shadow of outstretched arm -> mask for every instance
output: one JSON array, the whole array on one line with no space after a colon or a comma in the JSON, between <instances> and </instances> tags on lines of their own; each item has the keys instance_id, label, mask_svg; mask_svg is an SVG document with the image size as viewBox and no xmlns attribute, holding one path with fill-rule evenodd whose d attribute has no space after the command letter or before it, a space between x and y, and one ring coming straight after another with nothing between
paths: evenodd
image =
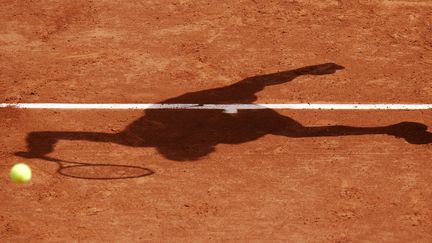
<instances>
[{"instance_id":1,"label":"shadow of outstretched arm","mask_svg":"<svg viewBox=\"0 0 432 243\"><path fill-rule=\"evenodd\" d=\"M292 70L262 75L253 76L240 81L232 86L234 87L239 86L249 85L258 86L263 88L267 86L274 85L282 84L290 81L300 76L307 75L323 75L332 74L339 70L345 69L344 67L333 63L324 63L326 64L313 65L300 68Z\"/></svg>"},{"instance_id":2,"label":"shadow of outstretched arm","mask_svg":"<svg viewBox=\"0 0 432 243\"><path fill-rule=\"evenodd\" d=\"M257 100L256 93L262 90L267 86L282 84L289 82L300 76L307 75L321 75L332 74L339 70L345 69L344 67L333 63L324 63L326 64L313 65L291 70L269 74L255 76L249 77L231 85L217 88L187 93L177 97L162 101L161 103L185 103L216 104L239 103L251 103Z\"/></svg>"}]
</instances>

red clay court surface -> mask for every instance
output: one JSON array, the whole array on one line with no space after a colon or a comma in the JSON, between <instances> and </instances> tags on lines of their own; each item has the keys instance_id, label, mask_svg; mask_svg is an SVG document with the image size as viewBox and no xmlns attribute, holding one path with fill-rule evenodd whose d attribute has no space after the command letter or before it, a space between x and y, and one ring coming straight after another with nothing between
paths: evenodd
<instances>
[{"instance_id":1,"label":"red clay court surface","mask_svg":"<svg viewBox=\"0 0 432 243\"><path fill-rule=\"evenodd\" d=\"M432 110L411 111L245 110L232 115L215 110L29 110L0 108L0 184L0 242L142 242L204 242L211 241L248 242L432 242ZM290 103L393 103L432 104L432 2L425 0L281 1L194 1L190 0L122 2L108 1L7 1L0 1L0 103L213 103L217 104ZM15 185L9 179L9 169L16 162L26 162L33 168L33 180L28 185Z\"/></svg>"}]
</instances>

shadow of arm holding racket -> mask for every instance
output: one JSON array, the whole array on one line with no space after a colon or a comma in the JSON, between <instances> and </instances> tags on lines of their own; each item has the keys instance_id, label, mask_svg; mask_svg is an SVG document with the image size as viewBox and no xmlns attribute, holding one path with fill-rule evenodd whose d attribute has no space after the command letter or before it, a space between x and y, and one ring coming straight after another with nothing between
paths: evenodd
<instances>
[{"instance_id":1,"label":"shadow of arm holding racket","mask_svg":"<svg viewBox=\"0 0 432 243\"><path fill-rule=\"evenodd\" d=\"M61 139L68 140L87 140L101 142L106 142L113 141L114 135L102 133L72 132L32 132L27 137L29 152L17 152L16 155L27 158L36 158L57 163L59 167L56 171L61 175L73 178L82 179L104 180L129 179L138 178L154 174L154 172L147 168L136 166L101 163L90 163L70 161L51 157L47 155L49 153L53 151L56 143Z\"/></svg>"}]
</instances>

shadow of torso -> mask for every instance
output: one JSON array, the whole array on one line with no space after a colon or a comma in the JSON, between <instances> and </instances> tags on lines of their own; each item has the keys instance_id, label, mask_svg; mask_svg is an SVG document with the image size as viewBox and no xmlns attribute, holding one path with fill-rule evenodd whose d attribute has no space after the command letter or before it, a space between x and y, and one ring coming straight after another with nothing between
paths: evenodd
<instances>
[{"instance_id":1,"label":"shadow of torso","mask_svg":"<svg viewBox=\"0 0 432 243\"><path fill-rule=\"evenodd\" d=\"M180 161L189 160L196 160L209 153L215 150L216 144L238 144L255 140L265 135L273 133L277 130L284 129L293 128L301 125L289 118L285 117L270 109L264 109L262 110L240 110L234 114L227 114L220 110L148 110L145 115L128 126L123 132L124 136L127 140L128 145L137 146L148 146L155 147L163 155L169 159Z\"/></svg>"},{"instance_id":2,"label":"shadow of torso","mask_svg":"<svg viewBox=\"0 0 432 243\"><path fill-rule=\"evenodd\" d=\"M145 115L132 123L122 132L123 141L127 141L127 145L138 146L148 146L155 147L161 154L169 159L179 161L196 160L214 151L217 144L237 144L255 140L265 135L275 133L275 130L294 128L302 125L292 119L285 117L270 109L239 110L235 113L227 113L222 110L170 109L150 109L145 112ZM253 104L257 99L256 93L262 90L268 85L289 81L300 75L293 71L270 75L251 77L229 86L218 88L188 93L160 102L162 104Z\"/></svg>"}]
</instances>

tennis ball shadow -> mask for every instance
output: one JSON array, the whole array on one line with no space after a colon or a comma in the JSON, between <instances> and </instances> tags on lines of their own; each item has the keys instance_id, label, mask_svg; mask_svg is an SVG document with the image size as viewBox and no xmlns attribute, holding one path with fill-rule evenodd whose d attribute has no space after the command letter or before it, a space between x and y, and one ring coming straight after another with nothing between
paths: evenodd
<instances>
[{"instance_id":1,"label":"tennis ball shadow","mask_svg":"<svg viewBox=\"0 0 432 243\"><path fill-rule=\"evenodd\" d=\"M281 136L290 138L352 136L383 134L403 139L412 144L427 144L432 143L432 135L424 124L412 122L402 122L394 125L371 127L359 127L339 125L308 127L271 109L240 110L236 113L227 113L222 110L149 109L145 111L143 116L134 121L119 133L81 132L59 131L38 131L29 133L27 137L27 152L17 152L17 155L28 158L47 158L47 154L54 152L55 144L60 140L79 140L99 142L115 143L132 147L153 147L165 158L175 161L196 161L215 151L215 147L220 144L240 144L253 141L267 135ZM249 77L227 86L187 93L161 101L160 104L253 104L257 99L256 93L268 86L284 84L304 75L329 75L345 68L332 62L280 72ZM75 169L68 169L60 168L59 173L73 177L82 178L91 178L95 177L91 169L80 176ZM112 170L108 165L102 165L107 171ZM85 165L78 165L82 169L90 169ZM134 168L128 168L138 175ZM123 179L124 175L116 175ZM143 174L148 175L143 170Z\"/></svg>"}]
</instances>

